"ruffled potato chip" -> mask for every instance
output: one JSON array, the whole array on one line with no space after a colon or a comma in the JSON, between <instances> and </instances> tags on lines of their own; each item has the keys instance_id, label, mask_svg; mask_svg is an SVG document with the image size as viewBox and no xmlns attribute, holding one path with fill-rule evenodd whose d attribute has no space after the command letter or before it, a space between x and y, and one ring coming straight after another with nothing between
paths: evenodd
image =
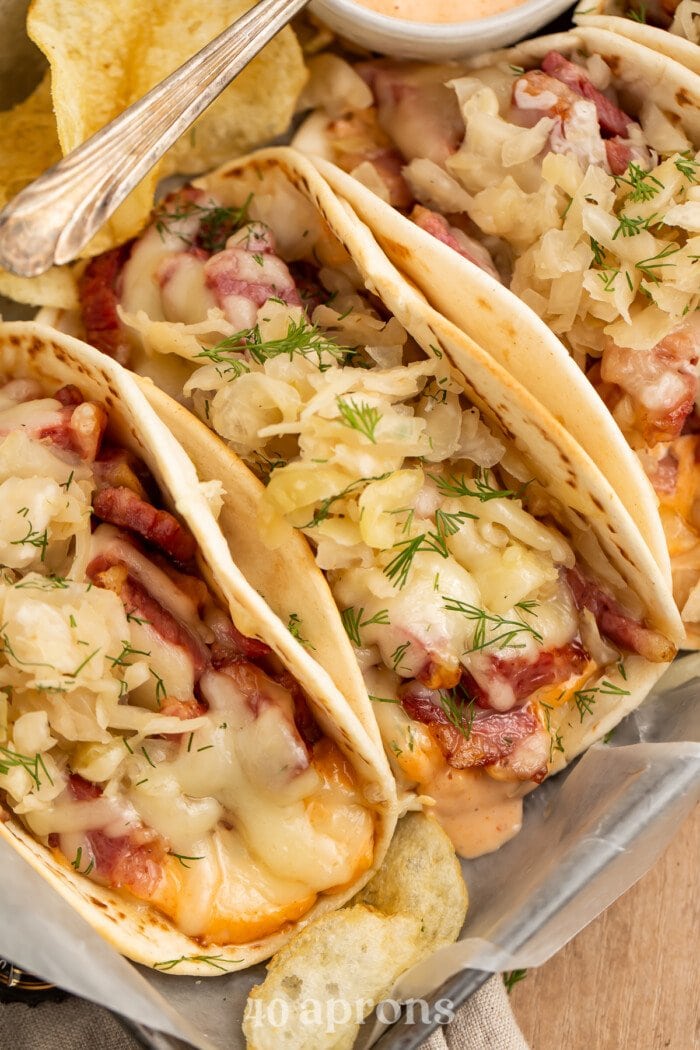
<instances>
[{"instance_id":1,"label":"ruffled potato chip","mask_svg":"<svg viewBox=\"0 0 700 1050\"><path fill-rule=\"evenodd\" d=\"M28 34L50 60L52 93L61 150L67 154L148 91L253 5L249 0L215 0L203 6L194 0L153 0L146 11L140 0L93 0L88 5L80 0L33 0L28 19ZM154 187L161 176L174 171L199 172L285 131L306 78L302 52L291 29L285 29L275 38L146 177L85 249L83 255L94 255L127 240L141 230L153 205ZM34 165L26 180L37 176L47 164Z\"/></svg>"}]
</instances>

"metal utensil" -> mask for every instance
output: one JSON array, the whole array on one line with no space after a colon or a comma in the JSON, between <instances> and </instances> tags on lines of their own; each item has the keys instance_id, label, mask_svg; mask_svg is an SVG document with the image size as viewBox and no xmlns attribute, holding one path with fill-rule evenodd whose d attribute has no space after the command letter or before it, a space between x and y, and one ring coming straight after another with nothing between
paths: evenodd
<instances>
[{"instance_id":1,"label":"metal utensil","mask_svg":"<svg viewBox=\"0 0 700 1050\"><path fill-rule=\"evenodd\" d=\"M309 0L262 0L136 103L20 192L0 214L0 265L18 275L30 277L44 272L53 265L71 261L167 150L259 52L265 44L305 7Z\"/></svg>"}]
</instances>

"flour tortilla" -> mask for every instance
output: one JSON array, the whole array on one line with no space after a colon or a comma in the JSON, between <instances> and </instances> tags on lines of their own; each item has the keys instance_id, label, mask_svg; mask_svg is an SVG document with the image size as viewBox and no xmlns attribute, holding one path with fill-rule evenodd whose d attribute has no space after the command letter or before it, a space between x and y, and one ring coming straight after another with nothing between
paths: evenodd
<instances>
[{"instance_id":1,"label":"flour tortilla","mask_svg":"<svg viewBox=\"0 0 700 1050\"><path fill-rule=\"evenodd\" d=\"M244 634L266 641L308 694L312 710L325 734L336 742L356 772L368 802L376 808L375 856L371 869L338 894L322 895L303 920L257 942L207 950L229 973L266 959L291 938L296 928L341 905L357 892L379 867L392 836L397 817L396 791L384 754L369 737L333 682L272 612L233 560L207 498L207 481L222 481L240 518L236 528L256 533L248 502L234 497L245 481L240 472L247 469L227 456L214 475L206 473L207 458L201 455L197 471L183 449L150 406L133 375L90 346L34 322L0 324L0 360L2 373L9 377L33 377L56 387L73 382L87 397L103 402L108 409L111 427L122 444L136 452L151 470L168 504L178 512L198 541L201 572L229 609L235 624ZM60 861L13 818L0 825L0 833L119 953L148 966L185 957L174 972L208 977L221 971L202 960L203 945L179 932L158 910L93 883ZM304 580L307 566L287 549L290 570ZM165 415L169 413L169 400L162 395L159 401ZM338 635L343 630L336 611Z\"/></svg>"},{"instance_id":2,"label":"flour tortilla","mask_svg":"<svg viewBox=\"0 0 700 1050\"><path fill-rule=\"evenodd\" d=\"M662 55L685 67L694 73L700 75L700 46L690 40L664 29L637 21L622 14L623 7L614 0L580 0L574 14L574 22L582 28L595 27L623 36ZM644 7L643 0L640 6Z\"/></svg>"}]
</instances>

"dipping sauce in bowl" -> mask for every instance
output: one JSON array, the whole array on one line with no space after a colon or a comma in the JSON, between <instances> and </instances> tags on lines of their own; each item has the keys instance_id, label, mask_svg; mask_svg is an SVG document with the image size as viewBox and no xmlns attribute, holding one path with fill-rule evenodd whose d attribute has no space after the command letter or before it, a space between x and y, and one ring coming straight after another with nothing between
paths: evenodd
<instances>
[{"instance_id":1,"label":"dipping sauce in bowl","mask_svg":"<svg viewBox=\"0 0 700 1050\"><path fill-rule=\"evenodd\" d=\"M417 22L437 24L452 23L483 19L521 5L525 0L354 0L358 5L385 16Z\"/></svg>"},{"instance_id":2,"label":"dipping sauce in bowl","mask_svg":"<svg viewBox=\"0 0 700 1050\"><path fill-rule=\"evenodd\" d=\"M372 51L397 57L440 62L463 58L506 46L534 33L569 7L572 0L312 0L310 7L314 14L342 37Z\"/></svg>"}]
</instances>

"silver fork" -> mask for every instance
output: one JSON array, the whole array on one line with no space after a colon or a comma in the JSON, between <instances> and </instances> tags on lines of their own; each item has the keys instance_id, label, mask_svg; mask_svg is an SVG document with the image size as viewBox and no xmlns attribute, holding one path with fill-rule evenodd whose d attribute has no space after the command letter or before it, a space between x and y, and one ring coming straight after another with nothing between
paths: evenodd
<instances>
[{"instance_id":1,"label":"silver fork","mask_svg":"<svg viewBox=\"0 0 700 1050\"><path fill-rule=\"evenodd\" d=\"M20 276L37 276L54 265L71 261L159 159L277 32L305 7L309 0L261 0L250 10L151 91L19 193L0 214L0 266Z\"/></svg>"}]
</instances>

